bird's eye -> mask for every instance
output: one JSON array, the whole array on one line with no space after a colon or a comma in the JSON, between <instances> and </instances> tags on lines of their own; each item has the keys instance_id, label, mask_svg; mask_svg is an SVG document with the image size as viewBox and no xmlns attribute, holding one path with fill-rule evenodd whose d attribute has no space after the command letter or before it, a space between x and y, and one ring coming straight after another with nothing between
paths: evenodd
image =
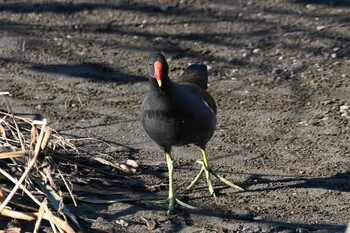
<instances>
[{"instance_id":1,"label":"bird's eye","mask_svg":"<svg viewBox=\"0 0 350 233\"><path fill-rule=\"evenodd\" d=\"M149 66L152 66L152 63L149 63Z\"/></svg>"}]
</instances>

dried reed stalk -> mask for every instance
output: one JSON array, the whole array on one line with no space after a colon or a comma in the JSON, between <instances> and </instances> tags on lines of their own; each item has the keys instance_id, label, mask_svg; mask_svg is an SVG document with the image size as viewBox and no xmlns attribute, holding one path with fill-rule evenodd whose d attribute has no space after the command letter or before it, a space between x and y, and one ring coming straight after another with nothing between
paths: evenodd
<instances>
[{"instance_id":1,"label":"dried reed stalk","mask_svg":"<svg viewBox=\"0 0 350 233\"><path fill-rule=\"evenodd\" d=\"M8 113L0 110L0 159L11 159L16 168L21 174L18 180L0 167L0 173L16 185L5 199L0 188L0 215L27 220L37 220L34 231L37 232L40 225L41 219L45 219L49 221L54 232L75 232L68 223L53 215L46 202L41 202L22 184L25 180L27 184L34 185L29 176L30 174L37 177L41 175L43 180L46 180L45 172L41 172L40 162L39 157L41 151L46 150L48 146L53 150L58 146L64 149L69 148L77 151L73 144L66 140L55 131L47 126L46 118L41 121L34 121L30 119L17 116L14 115L8 99L4 97ZM18 190L20 187L40 208L38 213L21 212L12 210L5 208ZM70 194L73 198L73 195L65 180L65 183ZM7 95L7 92L0 92L0 95ZM59 175L63 176L59 170Z\"/></svg>"}]
</instances>

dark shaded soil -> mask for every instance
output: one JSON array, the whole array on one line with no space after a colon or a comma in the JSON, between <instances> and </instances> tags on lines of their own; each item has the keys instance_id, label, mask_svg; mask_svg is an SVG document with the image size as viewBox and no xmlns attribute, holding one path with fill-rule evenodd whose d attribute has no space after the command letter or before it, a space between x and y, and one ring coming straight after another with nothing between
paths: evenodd
<instances>
[{"instance_id":1,"label":"dark shaded soil","mask_svg":"<svg viewBox=\"0 0 350 233\"><path fill-rule=\"evenodd\" d=\"M212 166L227 178L245 188L245 192L238 192L217 183L218 196L216 200L209 195L204 179L199 187L190 192L183 190L198 172L199 168L194 161L200 158L200 151L194 147L175 148L175 185L185 201L203 209L199 211L179 210L168 217L165 209L138 203L91 204L82 202L76 208L67 200L68 206L77 216L84 232L160 232L344 232L350 214L350 112L348 108L350 101L350 1L269 0L265 1L120 1L32 1L21 2L4 0L0 5L0 91L9 91L12 95L10 99L14 111L19 114L33 114L32 117L46 117L52 127L68 138L94 138L99 140L81 140L76 143L82 155L62 154L63 158L93 167L117 176L106 175L97 170L82 167L74 168L72 163L56 158L57 162L72 182L92 186L102 190L127 190L136 195L152 194L156 195L167 194L167 173L165 159L160 150L143 131L139 121L139 111L141 103L148 90L144 69L149 52L163 51L168 59L171 75L174 79L191 63L203 63L209 66L210 91L218 104L218 127L208 149ZM129 158L141 164L137 174L128 175L97 162L91 157L100 157L112 162L119 162ZM116 198L121 196L96 195L95 198ZM9 219L1 218L1 227L5 228ZM20 222L30 230L32 225Z\"/></svg>"}]
</instances>

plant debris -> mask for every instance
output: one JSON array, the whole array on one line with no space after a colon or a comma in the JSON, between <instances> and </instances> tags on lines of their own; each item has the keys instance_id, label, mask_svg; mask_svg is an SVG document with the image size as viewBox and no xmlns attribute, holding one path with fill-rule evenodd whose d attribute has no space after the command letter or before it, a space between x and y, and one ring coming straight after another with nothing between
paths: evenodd
<instances>
[{"instance_id":1,"label":"plant debris","mask_svg":"<svg viewBox=\"0 0 350 233\"><path fill-rule=\"evenodd\" d=\"M96 204L103 203L107 203L144 200L144 196L121 188L117 190L110 190L94 188L87 185L80 185L74 179L62 170L68 168L61 165L60 161L68 161L78 167L89 168L93 168L87 165L68 159L64 158L63 154L72 154L83 156L72 143L73 140L66 139L58 134L55 130L47 126L47 119L35 120L17 116L13 113L9 102L5 96L7 92L0 92L5 100L7 110L0 110L0 173L16 186L11 189L7 188L8 183L0 186L0 215L16 219L31 221L36 221L34 232L38 232L44 220L48 221L51 227L54 232L76 232L73 228L72 223L79 228L79 224L77 218L71 210L65 204L66 197L65 190L68 190L68 195L74 204L74 206L78 206L76 200L86 202L92 202ZM100 164L113 167L125 172L130 172L134 173L138 167L137 161L131 160L127 160L124 162L110 162L104 159L100 159L93 158L94 161L98 161ZM33 201L26 201L26 205L19 203L14 200L13 196L22 196ZM109 176L115 176L121 178L121 175L105 172L103 170L93 169L96 171ZM17 211L10 207L17 207L26 211ZM137 185L144 186L129 178L127 179ZM111 199L100 198L99 195L106 195ZM87 184L89 184L89 178L86 179ZM79 192L79 196L73 192ZM114 197L118 194L118 198Z\"/></svg>"}]
</instances>

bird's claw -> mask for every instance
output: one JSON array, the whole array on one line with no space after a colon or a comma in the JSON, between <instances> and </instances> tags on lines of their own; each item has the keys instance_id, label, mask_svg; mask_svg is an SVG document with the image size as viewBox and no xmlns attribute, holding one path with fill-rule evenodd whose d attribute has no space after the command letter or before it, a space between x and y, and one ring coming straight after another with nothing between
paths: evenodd
<instances>
[{"instance_id":1,"label":"bird's claw","mask_svg":"<svg viewBox=\"0 0 350 233\"><path fill-rule=\"evenodd\" d=\"M216 197L214 189L211 181L210 174L214 175L217 178L222 182L231 187L239 190L243 191L244 189L240 187L229 181L220 175L218 174L209 167L205 166L204 162L201 160L197 160L196 163L200 164L202 167L200 171L191 183L186 189L192 189L203 175L203 173L205 173L207 181L208 187L210 194Z\"/></svg>"}]
</instances>

